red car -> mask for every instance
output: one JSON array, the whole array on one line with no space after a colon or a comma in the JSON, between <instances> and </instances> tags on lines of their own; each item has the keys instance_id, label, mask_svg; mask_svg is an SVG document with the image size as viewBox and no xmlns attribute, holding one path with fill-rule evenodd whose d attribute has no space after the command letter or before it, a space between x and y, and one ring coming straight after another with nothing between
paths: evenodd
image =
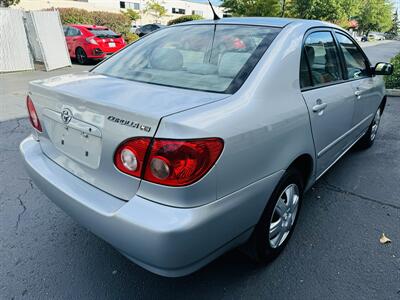
<instances>
[{"instance_id":1,"label":"red car","mask_svg":"<svg viewBox=\"0 0 400 300\"><path fill-rule=\"evenodd\" d=\"M85 64L91 59L102 59L111 54L123 48L126 44L122 36L103 26L89 25L81 25L71 24L63 27L70 58L75 58L79 64Z\"/></svg>"}]
</instances>

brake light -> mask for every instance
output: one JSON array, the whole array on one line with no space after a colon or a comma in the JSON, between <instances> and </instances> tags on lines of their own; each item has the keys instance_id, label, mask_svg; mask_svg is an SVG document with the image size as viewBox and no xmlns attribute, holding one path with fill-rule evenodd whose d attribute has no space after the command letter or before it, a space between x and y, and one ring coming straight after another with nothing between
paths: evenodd
<instances>
[{"instance_id":1,"label":"brake light","mask_svg":"<svg viewBox=\"0 0 400 300\"><path fill-rule=\"evenodd\" d=\"M171 186L183 186L191 184L197 181L201 178L210 170L217 160L221 153L223 148L223 140L218 138L211 138L182 141L183 140L155 139L150 146L150 138L137 138L123 143L118 148L115 154L114 159L115 164L118 169L125 173L154 183ZM129 170L128 165L135 167L137 160L137 166L135 170Z\"/></svg>"},{"instance_id":2,"label":"brake light","mask_svg":"<svg viewBox=\"0 0 400 300\"><path fill-rule=\"evenodd\" d=\"M91 44L95 45L99 45L98 44L94 37L90 37L86 38L86 41Z\"/></svg>"},{"instance_id":3,"label":"brake light","mask_svg":"<svg viewBox=\"0 0 400 300\"><path fill-rule=\"evenodd\" d=\"M42 132L42 128L35 108L33 103L29 95L27 97L27 108L30 121L33 127L40 132Z\"/></svg>"}]
</instances>

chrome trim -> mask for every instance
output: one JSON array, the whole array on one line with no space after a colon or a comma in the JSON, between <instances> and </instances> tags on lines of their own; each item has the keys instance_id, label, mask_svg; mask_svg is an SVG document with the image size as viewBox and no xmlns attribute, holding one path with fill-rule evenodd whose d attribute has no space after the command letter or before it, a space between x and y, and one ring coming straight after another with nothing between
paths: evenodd
<instances>
[{"instance_id":1,"label":"chrome trim","mask_svg":"<svg viewBox=\"0 0 400 300\"><path fill-rule=\"evenodd\" d=\"M371 114L369 115L354 126L348 131L329 144L329 145L324 148L317 154L317 158L319 158L333 147L338 143L349 135L355 130L360 127L363 123L373 116L373 114Z\"/></svg>"},{"instance_id":2,"label":"chrome trim","mask_svg":"<svg viewBox=\"0 0 400 300\"><path fill-rule=\"evenodd\" d=\"M315 181L316 181L326 173L334 164L348 152L359 140L363 137L367 130L364 130L361 135L347 148L327 167L320 175L318 175Z\"/></svg>"}]
</instances>

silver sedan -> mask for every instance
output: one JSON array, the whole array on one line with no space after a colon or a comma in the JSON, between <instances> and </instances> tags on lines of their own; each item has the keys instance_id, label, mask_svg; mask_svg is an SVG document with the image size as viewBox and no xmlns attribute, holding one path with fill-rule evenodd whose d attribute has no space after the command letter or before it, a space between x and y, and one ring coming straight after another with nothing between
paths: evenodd
<instances>
[{"instance_id":1,"label":"silver sedan","mask_svg":"<svg viewBox=\"0 0 400 300\"><path fill-rule=\"evenodd\" d=\"M369 60L351 36L339 27L325 22L268 18L229 18L216 21L200 21L171 26L146 36L96 66L89 72L62 76L31 82L26 102L34 132L20 144L27 169L36 185L54 202L91 231L111 244L128 258L152 272L166 276L182 276L195 271L230 249L240 246L255 259L264 262L271 261L284 249L292 234L298 218L304 193L347 151L355 144L361 148L370 147L374 142L386 101L385 90L382 75L390 75L394 67L384 62L371 67Z\"/></svg>"}]
</instances>

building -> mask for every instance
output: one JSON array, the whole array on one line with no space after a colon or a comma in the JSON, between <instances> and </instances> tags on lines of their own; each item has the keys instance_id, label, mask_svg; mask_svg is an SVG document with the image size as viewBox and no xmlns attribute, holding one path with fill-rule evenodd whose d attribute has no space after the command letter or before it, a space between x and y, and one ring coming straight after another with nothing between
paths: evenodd
<instances>
[{"instance_id":1,"label":"building","mask_svg":"<svg viewBox=\"0 0 400 300\"><path fill-rule=\"evenodd\" d=\"M98 10L112 12L118 12L129 8L138 11L141 15L141 19L137 21L137 25L142 25L150 23L159 22L165 24L170 20L183 15L191 15L196 14L201 16L206 19L210 19L213 18L213 14L209 5L205 3L199 3L186 0L155 0L160 4L166 8L168 15L158 20L152 15L144 13L147 5L151 0L127 0L123 1L117 0L21 0L17 7L30 10L67 7L71 7L85 9L91 11ZM214 5L215 12L221 17L223 16L223 8Z\"/></svg>"}]
</instances>

